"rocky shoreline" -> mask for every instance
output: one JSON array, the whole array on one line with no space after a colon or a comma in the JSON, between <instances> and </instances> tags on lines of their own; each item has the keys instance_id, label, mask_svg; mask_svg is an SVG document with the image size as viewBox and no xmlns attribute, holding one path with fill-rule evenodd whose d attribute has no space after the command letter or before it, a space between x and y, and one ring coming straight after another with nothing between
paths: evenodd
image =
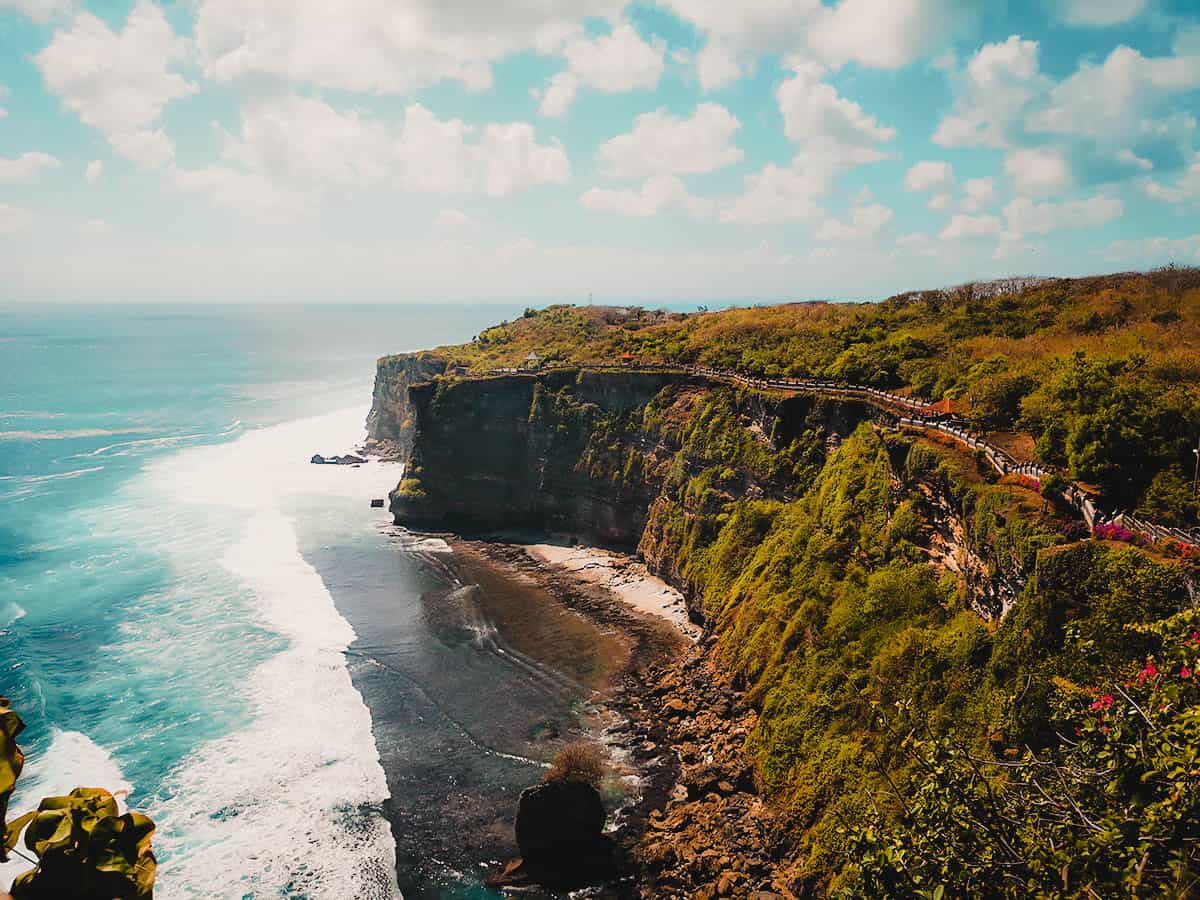
<instances>
[{"instance_id":1,"label":"rocky shoreline","mask_svg":"<svg viewBox=\"0 0 1200 900\"><path fill-rule=\"evenodd\" d=\"M781 839L774 813L758 793L751 764L741 748L757 717L717 664L713 643L665 615L634 606L611 587L629 578L618 563L611 578L598 578L594 567L551 561L535 546L483 541L463 541L460 545L537 582L561 603L599 625L623 635L631 644L628 659L601 705L612 716L601 737L610 750L624 758L638 774L640 789L636 800L613 815L611 835L618 849L619 881L589 892L589 896L610 898L693 897L750 897L759 900L793 896L783 883L782 870L789 848ZM620 561L619 555L595 551Z\"/></svg>"}]
</instances>

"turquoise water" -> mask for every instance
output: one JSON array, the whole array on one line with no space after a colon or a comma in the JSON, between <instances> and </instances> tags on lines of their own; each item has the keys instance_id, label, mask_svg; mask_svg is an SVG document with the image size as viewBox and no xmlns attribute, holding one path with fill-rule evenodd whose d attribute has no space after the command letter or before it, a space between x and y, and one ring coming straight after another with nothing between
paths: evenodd
<instances>
[{"instance_id":1,"label":"turquoise water","mask_svg":"<svg viewBox=\"0 0 1200 900\"><path fill-rule=\"evenodd\" d=\"M395 850L382 809L388 793L367 712L344 663L355 634L336 611L325 583L301 551L306 529L296 510L361 527L363 540L381 523L358 517L363 496L381 496L397 474L379 463L352 470L307 466L313 452L343 452L362 436L375 356L465 338L516 309L442 306L377 307L0 307L0 686L29 725L23 739L30 763L13 807L85 783L129 790L129 805L150 811L159 825L160 897L382 897L395 894Z\"/></svg>"}]
</instances>

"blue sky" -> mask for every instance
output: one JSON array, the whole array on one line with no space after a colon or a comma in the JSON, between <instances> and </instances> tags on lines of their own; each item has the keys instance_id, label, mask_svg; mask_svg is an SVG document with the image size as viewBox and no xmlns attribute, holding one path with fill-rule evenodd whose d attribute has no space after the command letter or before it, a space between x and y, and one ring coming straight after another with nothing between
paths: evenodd
<instances>
[{"instance_id":1,"label":"blue sky","mask_svg":"<svg viewBox=\"0 0 1200 900\"><path fill-rule=\"evenodd\" d=\"M740 0L662 0L654 4L598 0L192 0L160 4L145 0L0 0L0 263L6 275L0 301L583 299L639 300L861 298L1003 275L1088 273L1200 261L1200 9L1194 0Z\"/></svg>"}]
</instances>

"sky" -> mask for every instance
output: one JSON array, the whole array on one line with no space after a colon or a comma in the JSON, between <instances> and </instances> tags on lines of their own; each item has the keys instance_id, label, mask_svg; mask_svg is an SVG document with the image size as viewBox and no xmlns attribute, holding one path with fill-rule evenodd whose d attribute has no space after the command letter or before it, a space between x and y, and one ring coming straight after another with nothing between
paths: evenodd
<instances>
[{"instance_id":1,"label":"sky","mask_svg":"<svg viewBox=\"0 0 1200 900\"><path fill-rule=\"evenodd\" d=\"M587 301L858 299L1009 275L1068 275L1200 263L1200 0L620 0L0 0L0 301Z\"/></svg>"}]
</instances>

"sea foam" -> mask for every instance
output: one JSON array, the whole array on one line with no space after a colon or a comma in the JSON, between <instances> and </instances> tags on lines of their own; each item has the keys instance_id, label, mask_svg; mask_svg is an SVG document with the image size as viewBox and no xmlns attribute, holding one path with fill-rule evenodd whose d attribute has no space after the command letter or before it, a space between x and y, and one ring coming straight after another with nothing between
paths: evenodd
<instances>
[{"instance_id":1,"label":"sea foam","mask_svg":"<svg viewBox=\"0 0 1200 900\"><path fill-rule=\"evenodd\" d=\"M309 447L342 446L361 435L360 409L249 432L230 444L184 450L149 468L149 485L177 504L198 504L241 513L241 531L216 561L251 593L259 625L287 639L284 646L252 671L239 692L249 712L248 724L196 748L168 777L147 811L157 820L162 863L158 895L165 899L206 897L398 898L395 874L395 850L389 827L379 808L389 793L372 734L369 710L351 683L343 652L354 639L353 628L339 615L320 576L300 555L294 524L282 509L290 496L321 493L365 498L395 482L395 468L374 463L361 469L309 466Z\"/></svg>"}]
</instances>

